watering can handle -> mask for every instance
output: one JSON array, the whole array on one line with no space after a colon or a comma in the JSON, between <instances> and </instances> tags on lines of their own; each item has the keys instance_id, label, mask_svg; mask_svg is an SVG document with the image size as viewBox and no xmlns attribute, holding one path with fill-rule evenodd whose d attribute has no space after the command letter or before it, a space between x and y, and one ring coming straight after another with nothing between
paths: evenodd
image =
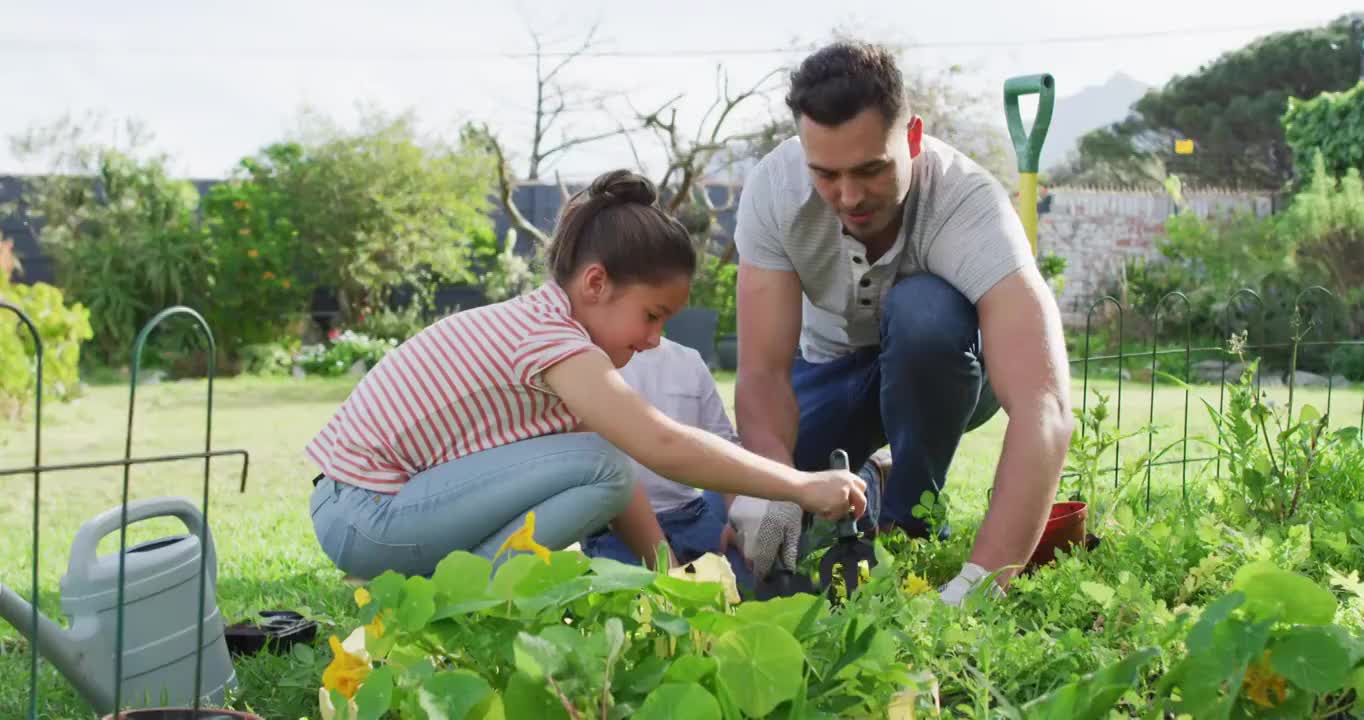
<instances>
[{"instance_id":1,"label":"watering can handle","mask_svg":"<svg viewBox=\"0 0 1364 720\"><path fill-rule=\"evenodd\" d=\"M208 573L214 573L216 569L216 556L212 536L204 525L201 511L188 500L180 497L166 496L128 502L127 521L130 526L134 523L158 517L169 516L179 518L194 536L204 534ZM68 574L74 578L84 578L95 562L98 544L105 537L119 530L122 520L122 511L117 505L82 525L74 538L70 557Z\"/></svg>"},{"instance_id":2,"label":"watering can handle","mask_svg":"<svg viewBox=\"0 0 1364 720\"><path fill-rule=\"evenodd\" d=\"M1007 124L1017 158L1019 173L1037 173L1043 144L1051 121L1055 96L1055 81L1049 73L1008 78L1004 84L1004 99ZM1037 111L1030 133L1024 131L1019 105L1019 96L1033 93L1039 95Z\"/></svg>"}]
</instances>

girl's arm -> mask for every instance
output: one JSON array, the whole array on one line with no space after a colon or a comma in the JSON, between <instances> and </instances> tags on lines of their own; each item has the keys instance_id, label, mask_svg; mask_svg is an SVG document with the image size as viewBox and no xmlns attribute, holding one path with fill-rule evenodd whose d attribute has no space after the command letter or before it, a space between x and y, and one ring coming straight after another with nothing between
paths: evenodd
<instances>
[{"instance_id":1,"label":"girl's arm","mask_svg":"<svg viewBox=\"0 0 1364 720\"><path fill-rule=\"evenodd\" d=\"M850 472L838 470L807 473L750 452L707 431L674 421L645 401L621 377L602 352L584 352L561 361L544 372L544 380L585 425L659 475L699 488L792 502L832 520L846 516L851 508L854 518L865 511L865 482Z\"/></svg>"},{"instance_id":2,"label":"girl's arm","mask_svg":"<svg viewBox=\"0 0 1364 720\"><path fill-rule=\"evenodd\" d=\"M613 531L618 534L633 553L642 559L650 569L656 569L658 545L666 540L665 536L649 501L644 485L637 482L630 501L625 510L612 521ZM669 568L678 566L675 554L669 546L668 554Z\"/></svg>"}]
</instances>

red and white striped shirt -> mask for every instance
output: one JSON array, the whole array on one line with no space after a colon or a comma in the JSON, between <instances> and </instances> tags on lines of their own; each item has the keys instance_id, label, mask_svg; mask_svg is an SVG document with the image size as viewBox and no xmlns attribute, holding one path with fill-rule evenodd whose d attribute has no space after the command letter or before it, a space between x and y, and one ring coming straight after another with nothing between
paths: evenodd
<instances>
[{"instance_id":1,"label":"red and white striped shirt","mask_svg":"<svg viewBox=\"0 0 1364 720\"><path fill-rule=\"evenodd\" d=\"M539 377L544 370L581 352L596 349L584 327L572 318L569 297L552 281L530 293L502 302L456 313L434 323L393 350L366 374L335 414L306 447L306 453L330 479L385 493L396 493L413 474L469 454L542 435L571 431L581 422Z\"/></svg>"}]
</instances>

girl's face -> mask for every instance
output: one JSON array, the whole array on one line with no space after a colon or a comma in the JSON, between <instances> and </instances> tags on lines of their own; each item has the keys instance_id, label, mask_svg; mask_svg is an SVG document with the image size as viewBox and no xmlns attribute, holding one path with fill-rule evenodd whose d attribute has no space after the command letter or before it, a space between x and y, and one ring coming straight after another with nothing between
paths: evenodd
<instances>
[{"instance_id":1,"label":"girl's face","mask_svg":"<svg viewBox=\"0 0 1364 720\"><path fill-rule=\"evenodd\" d=\"M624 367L636 352L652 349L659 344L665 321L686 305L690 289L690 281L684 274L658 285L639 283L620 285L612 282L599 264L592 264L580 272L568 293L572 299L575 318L584 325L594 343L604 350L618 369Z\"/></svg>"}]
</instances>

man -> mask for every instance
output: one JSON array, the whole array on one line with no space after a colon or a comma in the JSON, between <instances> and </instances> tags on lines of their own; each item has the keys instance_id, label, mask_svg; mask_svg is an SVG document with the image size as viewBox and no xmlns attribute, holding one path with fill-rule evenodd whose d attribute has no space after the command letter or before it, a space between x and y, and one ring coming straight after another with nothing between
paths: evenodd
<instances>
[{"instance_id":1,"label":"man","mask_svg":"<svg viewBox=\"0 0 1364 720\"><path fill-rule=\"evenodd\" d=\"M1024 229L1002 185L962 153L925 133L922 122L907 105L902 75L888 50L864 43L838 42L813 53L795 70L786 100L799 133L762 158L745 182L737 214L739 361L735 412L741 440L748 449L803 469L826 467L831 449L844 448L856 468L888 442L892 458L880 505L879 529L898 526L911 536L924 537L927 528L910 513L924 491L942 489L961 436L1003 408L1009 420L989 506L968 562L941 595L954 605L994 574L1001 592L1038 542L1055 493L1071 434L1068 367L1058 308L1032 257Z\"/></svg>"}]
</instances>

